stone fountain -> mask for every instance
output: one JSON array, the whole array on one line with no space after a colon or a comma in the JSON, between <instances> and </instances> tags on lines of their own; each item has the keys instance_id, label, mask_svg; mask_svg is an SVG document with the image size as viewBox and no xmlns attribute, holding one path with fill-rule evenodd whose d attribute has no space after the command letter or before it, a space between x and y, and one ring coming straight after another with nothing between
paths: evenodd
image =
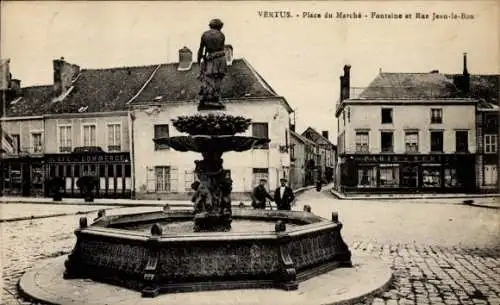
<instances>
[{"instance_id":1,"label":"stone fountain","mask_svg":"<svg viewBox=\"0 0 500 305\"><path fill-rule=\"evenodd\" d=\"M271 140L240 135L249 127L251 120L240 116L232 116L225 113L220 98L220 82L222 73L218 73L215 77L202 68L200 78L203 82L198 113L179 117L173 121L174 128L187 135L153 139L157 143L166 144L178 151L200 153L203 159L195 162L195 170L198 180L192 187L195 191L193 197L194 209L176 210L166 207L163 211L114 216L107 216L103 211L90 226L86 218L80 219L80 228L76 230L77 243L65 263L65 279L88 278L96 281L109 283L141 291L144 297L153 297L161 293L219 289L254 288L279 288L287 290L298 289L299 282L341 266L351 266L351 254L340 233L342 226L334 212L331 220L321 218L307 211L255 210L243 207L232 207L231 200L232 180L225 174L222 157L225 152L233 151L240 152L252 149L256 145L266 144ZM204 66L210 65L210 56L205 56Z\"/></svg>"}]
</instances>

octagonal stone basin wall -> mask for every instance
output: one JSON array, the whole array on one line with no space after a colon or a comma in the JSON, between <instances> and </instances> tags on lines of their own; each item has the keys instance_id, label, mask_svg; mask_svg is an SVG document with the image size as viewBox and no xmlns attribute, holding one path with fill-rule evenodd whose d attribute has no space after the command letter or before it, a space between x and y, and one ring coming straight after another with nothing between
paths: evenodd
<instances>
[{"instance_id":1,"label":"octagonal stone basin wall","mask_svg":"<svg viewBox=\"0 0 500 305\"><path fill-rule=\"evenodd\" d=\"M233 208L233 221L243 220L270 221L280 222L272 232L213 232L179 233L159 232L158 227L149 232L130 230L126 227L139 224L144 225L167 221L184 221L192 219L192 210L163 211L147 213L99 217L91 226L87 226L85 217L80 220L80 228L75 231L77 242L66 263L65 278L90 278L96 281L105 282L141 291L143 295L149 297L168 292L181 292L203 290L249 288L269 288L274 287L289 290L298 288L298 283L311 277L341 266L351 266L351 254L340 233L342 225L334 213L330 221L306 212L259 210ZM285 229L287 223L296 224Z\"/></svg>"}]
</instances>

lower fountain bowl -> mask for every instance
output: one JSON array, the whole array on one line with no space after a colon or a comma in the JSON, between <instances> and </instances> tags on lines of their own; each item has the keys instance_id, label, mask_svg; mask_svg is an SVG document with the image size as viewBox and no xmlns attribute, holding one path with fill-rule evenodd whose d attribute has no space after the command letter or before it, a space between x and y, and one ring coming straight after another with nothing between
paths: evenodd
<instances>
[{"instance_id":1,"label":"lower fountain bowl","mask_svg":"<svg viewBox=\"0 0 500 305\"><path fill-rule=\"evenodd\" d=\"M289 211L257 210L245 208L232 208L232 230L228 232L192 232L193 210L169 210L147 213L112 216L101 215L88 227L86 218L80 219L80 227L75 232L78 241L65 263L65 278L86 278L141 291L144 297L153 297L161 293L222 289L279 288L288 290L297 289L300 282L338 267L351 267L351 254L340 233L342 226L336 214L332 213L332 220L328 220L307 212Z\"/></svg>"}]
</instances>

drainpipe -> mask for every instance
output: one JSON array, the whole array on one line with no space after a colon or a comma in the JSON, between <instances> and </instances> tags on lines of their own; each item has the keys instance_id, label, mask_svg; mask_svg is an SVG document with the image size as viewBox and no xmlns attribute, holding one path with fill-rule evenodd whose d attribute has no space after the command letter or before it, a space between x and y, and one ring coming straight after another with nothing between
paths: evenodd
<instances>
[{"instance_id":1,"label":"drainpipe","mask_svg":"<svg viewBox=\"0 0 500 305\"><path fill-rule=\"evenodd\" d=\"M135 199L135 189L136 185L135 170L135 156L134 135L134 127L135 115L133 111L129 111L129 115L131 124L131 138L130 142L131 147L130 152L131 172L132 183L131 188L131 195L132 199Z\"/></svg>"}]
</instances>

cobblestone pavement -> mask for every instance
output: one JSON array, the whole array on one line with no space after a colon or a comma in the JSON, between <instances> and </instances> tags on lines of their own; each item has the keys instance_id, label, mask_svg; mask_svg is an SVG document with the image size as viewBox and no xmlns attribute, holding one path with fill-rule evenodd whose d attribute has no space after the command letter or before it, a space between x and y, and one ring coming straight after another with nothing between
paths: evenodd
<instances>
[{"instance_id":1,"label":"cobblestone pavement","mask_svg":"<svg viewBox=\"0 0 500 305\"><path fill-rule=\"evenodd\" d=\"M407 203L353 200L343 201L334 199L327 191L317 192L313 190L302 194L297 201L296 209L302 209L304 204L310 205L314 213L329 218L332 211L339 211L340 220L344 223L343 234L344 238L353 251L353 263L356 264L356 254L362 253L377 256L389 263L393 268L395 279L390 290L360 303L373 305L422 304L500 304L500 210L485 209L461 205L425 203ZM8 305L23 304L34 304L24 300L18 296L16 286L18 280L25 271L42 260L68 253L74 245L75 239L73 232L77 225L80 215L0 223L3 288L0 303ZM113 210L109 213L137 212L140 208L123 210ZM87 216L92 219L97 213L92 213Z\"/></svg>"}]
</instances>

